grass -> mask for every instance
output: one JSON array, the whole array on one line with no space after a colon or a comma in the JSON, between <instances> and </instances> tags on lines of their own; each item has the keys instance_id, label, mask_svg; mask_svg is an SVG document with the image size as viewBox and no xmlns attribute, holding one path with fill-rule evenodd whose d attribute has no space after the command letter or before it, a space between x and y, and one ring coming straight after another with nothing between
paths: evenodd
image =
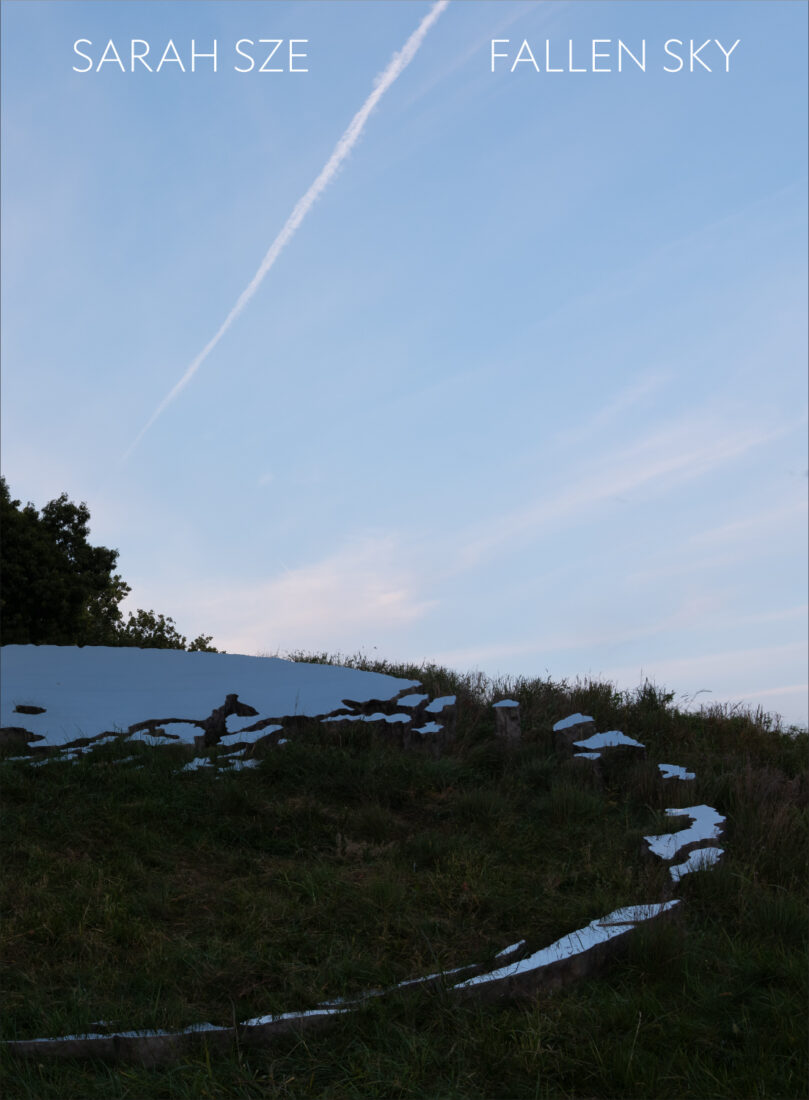
<instances>
[{"instance_id":1,"label":"grass","mask_svg":"<svg viewBox=\"0 0 809 1100\"><path fill-rule=\"evenodd\" d=\"M2 1039L84 1032L100 1019L123 1028L176 1028L203 1021L226 1026L259 1015L307 1008L445 968L483 961L521 937L536 949L622 905L664 899L670 884L665 864L643 855L643 835L674 830L665 807L706 802L727 816L723 861L715 869L686 876L676 894L685 901L679 921L638 931L624 961L601 975L531 1003L487 1005L455 1000L440 988L375 999L322 1031L279 1038L271 1050L197 1055L163 1068L15 1059L2 1052L2 1087L6 1098L297 1097L768 1097L802 1097L807 1093L806 964L807 736L758 713L715 709L686 714L652 684L628 696L606 684L516 680L494 684L443 669L339 658L341 662L420 680L431 693L458 695L458 742L441 760L378 742L365 724L332 730L314 723L252 769L217 776L206 770L181 774L182 748L105 745L77 763L3 764ZM589 769L554 757L551 725L574 710L591 714L599 729L618 728L646 744L649 758L609 772L600 786ZM509 753L495 740L491 702L507 695L520 701L524 743ZM659 780L656 762L681 763L698 774L693 784Z\"/></svg>"}]
</instances>

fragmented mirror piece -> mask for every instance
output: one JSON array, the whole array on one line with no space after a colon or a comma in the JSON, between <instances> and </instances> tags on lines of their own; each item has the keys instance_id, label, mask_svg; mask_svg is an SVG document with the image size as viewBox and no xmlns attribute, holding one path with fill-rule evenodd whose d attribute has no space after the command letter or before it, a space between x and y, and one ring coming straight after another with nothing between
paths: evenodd
<instances>
[{"instance_id":1,"label":"fragmented mirror piece","mask_svg":"<svg viewBox=\"0 0 809 1100\"><path fill-rule=\"evenodd\" d=\"M416 693L412 694L409 694L397 700L397 706L404 707L415 707L429 699L429 695Z\"/></svg>"},{"instance_id":2,"label":"fragmented mirror piece","mask_svg":"<svg viewBox=\"0 0 809 1100\"><path fill-rule=\"evenodd\" d=\"M665 809L668 816L677 816L688 815L692 820L692 824L684 830L678 832L644 837L648 844L651 852L665 860L672 860L684 847L719 838L723 831L722 827L726 819L711 807L704 804L690 807Z\"/></svg>"},{"instance_id":3,"label":"fragmented mirror piece","mask_svg":"<svg viewBox=\"0 0 809 1100\"><path fill-rule=\"evenodd\" d=\"M692 871L705 869L717 863L724 852L724 849L712 846L708 846L693 850L685 861L669 868L673 881L678 882L684 874Z\"/></svg>"},{"instance_id":4,"label":"fragmented mirror piece","mask_svg":"<svg viewBox=\"0 0 809 1100\"><path fill-rule=\"evenodd\" d=\"M592 717L577 713L564 718L553 725L553 732L560 732L570 727L594 721Z\"/></svg>"},{"instance_id":5,"label":"fragmented mirror piece","mask_svg":"<svg viewBox=\"0 0 809 1100\"><path fill-rule=\"evenodd\" d=\"M236 732L230 718L238 718L240 729L262 720L298 716L318 717L345 709L344 700L393 701L406 689L420 687L420 682L354 668L289 661L280 658L123 647L96 647L12 645L3 647L0 669L2 701L0 728L23 727L52 747L116 731L148 730L154 736L156 726L188 743L210 728L213 717L219 714L219 734ZM19 704L42 713L14 713Z\"/></svg>"},{"instance_id":6,"label":"fragmented mirror piece","mask_svg":"<svg viewBox=\"0 0 809 1100\"><path fill-rule=\"evenodd\" d=\"M578 747L587 751L612 747L627 746L644 748L644 745L617 730L613 730L594 734L585 740L573 742Z\"/></svg>"},{"instance_id":7,"label":"fragmented mirror piece","mask_svg":"<svg viewBox=\"0 0 809 1100\"><path fill-rule=\"evenodd\" d=\"M432 734L440 732L443 728L443 726L437 722L431 721L420 727L414 729L414 732L424 735Z\"/></svg>"},{"instance_id":8,"label":"fragmented mirror piece","mask_svg":"<svg viewBox=\"0 0 809 1100\"><path fill-rule=\"evenodd\" d=\"M244 759L234 758L226 758L220 761L220 767L216 774L220 775L232 771L238 771L247 768L257 767L262 762L257 758Z\"/></svg>"},{"instance_id":9,"label":"fragmented mirror piece","mask_svg":"<svg viewBox=\"0 0 809 1100\"><path fill-rule=\"evenodd\" d=\"M351 1011L364 1000L402 989L439 981L464 973L473 975L448 987L453 990L480 989L513 989L513 979L527 975L532 983L559 982L562 965L566 980L587 972L599 961L603 946L633 930L638 925L670 910L680 902L672 901L621 908L523 958L512 961L526 947L523 939L498 952L494 959L503 961L495 969L476 974L482 967L471 964L403 981L390 989L368 991L353 999L325 1001L311 1010L256 1017L229 1029L201 1023L173 1033L162 1031L120 1031L9 1043L14 1049L33 1048L44 1053L47 1043L55 1047L70 1043L102 1044L117 1039L147 1043L205 1032L223 1040L254 1029L267 1029ZM220 684L215 690L220 705L212 707L209 718L177 718L179 694L155 710L176 715L170 719L138 719L123 728L132 732L109 733L107 709L111 701L109 690L94 694L85 680L70 682L70 690L61 693L62 713L57 688L63 688L64 680L49 681L49 691L42 695L49 705L43 708L34 703L16 704L18 713L24 713L26 722L40 722L39 729L48 730L48 734L33 734L55 750L64 747L53 759L73 759L87 749L116 740L141 741L151 745L166 744L166 739L193 740L201 746L200 729L207 733L211 719L219 714L216 741L237 751L251 752L254 742L283 731L283 725L266 716L269 706L257 709ZM455 696L442 696L425 707L426 693L401 694L417 682L364 673L366 694L359 690L354 670L328 666L283 662L283 673L298 675L294 707L286 716L311 716L326 721L359 721L403 725L412 722L414 716L402 712L361 714L364 698L372 706L386 700L394 707L411 708L418 714L447 712L444 717L454 721ZM687 848L692 848L685 860L668 868L675 883L688 872L715 865L724 850L705 843L720 836L725 818L710 806L700 805L666 810L667 815L688 815L692 824L681 832L645 837L651 851L669 861ZM596 761L605 749L622 746L645 748L641 743L614 729L571 743L580 749L575 756ZM182 771L211 770L216 776L259 765L259 759L221 755L214 760L207 756L197 756L185 765ZM91 741L85 735L76 747L67 746L69 728L75 730L80 708L75 701L82 691L90 695L83 703L85 715L90 715L90 727L103 726ZM593 722L593 718L576 713L554 724L554 732L569 730L568 738L576 737L576 728ZM694 779L694 775L678 765L659 764L661 778ZM173 651L117 651L130 654L162 654L164 670L166 653L187 657L215 657L221 662L226 655L189 654ZM423 734L439 733L443 726L431 720L414 731ZM9 650L64 650L70 647L5 647ZM264 672L271 658L236 658L241 662L260 661ZM121 691L114 701L132 703L132 692ZM515 708L519 705L509 698L493 705L502 708ZM158 678L157 690L169 689L167 674ZM144 680L140 678L136 691L141 711ZM328 713L317 711L327 697L333 705ZM329 670L327 685L315 682L324 670ZM188 692L194 676L188 675L180 687ZM301 701L301 687L304 682L310 690L307 700ZM265 701L252 683L252 699ZM41 718L52 710L57 715L48 717L48 726ZM31 757L14 757L11 761L30 761ZM345 710L348 704L354 713L333 713ZM385 681L386 692L380 692L380 681ZM136 756L115 763L138 761ZM287 738L279 738L277 745L287 744ZM351 684L340 677L348 672ZM198 676L192 690L199 692ZM246 715L258 716L245 724ZM32 762L42 765L48 756ZM206 670L209 674L216 667L209 664ZM227 672L238 671L235 664ZM93 654L91 646L83 652Z\"/></svg>"},{"instance_id":10,"label":"fragmented mirror piece","mask_svg":"<svg viewBox=\"0 0 809 1100\"><path fill-rule=\"evenodd\" d=\"M497 953L495 958L499 958L513 954L519 951L525 946L526 942L523 938L515 943L508 946Z\"/></svg>"},{"instance_id":11,"label":"fragmented mirror piece","mask_svg":"<svg viewBox=\"0 0 809 1100\"><path fill-rule=\"evenodd\" d=\"M682 780L691 780L695 779L695 773L687 771L683 766L660 763L658 766L663 778L676 778Z\"/></svg>"},{"instance_id":12,"label":"fragmented mirror piece","mask_svg":"<svg viewBox=\"0 0 809 1100\"><path fill-rule=\"evenodd\" d=\"M257 730L240 730L229 733L222 737L221 743L225 745L241 743L251 744L283 729L282 724L272 724Z\"/></svg>"},{"instance_id":13,"label":"fragmented mirror piece","mask_svg":"<svg viewBox=\"0 0 809 1100\"><path fill-rule=\"evenodd\" d=\"M194 759L185 764L181 770L185 772L195 771L201 768L212 767L211 760L207 757L195 757Z\"/></svg>"},{"instance_id":14,"label":"fragmented mirror piece","mask_svg":"<svg viewBox=\"0 0 809 1100\"><path fill-rule=\"evenodd\" d=\"M407 714L399 713L388 715L381 712L376 712L371 715L362 715L358 716L360 721L369 722L385 722L389 724L394 724L407 723L411 721L412 716Z\"/></svg>"},{"instance_id":15,"label":"fragmented mirror piece","mask_svg":"<svg viewBox=\"0 0 809 1100\"><path fill-rule=\"evenodd\" d=\"M276 1015L267 1015L254 1018L243 1022L241 1026L247 1028L260 1026L281 1021L304 1019L305 1018L341 1014L352 1010L352 1005L345 1007L319 1008L305 1011L293 1012Z\"/></svg>"},{"instance_id":16,"label":"fragmented mirror piece","mask_svg":"<svg viewBox=\"0 0 809 1100\"><path fill-rule=\"evenodd\" d=\"M425 707L426 713L439 713L447 707L455 705L456 701L456 696L454 695L438 697Z\"/></svg>"},{"instance_id":17,"label":"fragmented mirror piece","mask_svg":"<svg viewBox=\"0 0 809 1100\"><path fill-rule=\"evenodd\" d=\"M588 952L594 947L680 904L676 899L668 902L622 908L591 922L587 926L559 939L552 944L516 962L466 980L455 987L459 989L507 979Z\"/></svg>"}]
</instances>

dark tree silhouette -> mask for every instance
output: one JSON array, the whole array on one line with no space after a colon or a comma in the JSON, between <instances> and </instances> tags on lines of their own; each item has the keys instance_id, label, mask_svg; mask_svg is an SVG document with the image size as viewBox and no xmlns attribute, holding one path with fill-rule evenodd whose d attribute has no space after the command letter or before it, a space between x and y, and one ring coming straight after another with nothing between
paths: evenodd
<instances>
[{"instance_id":1,"label":"dark tree silhouette","mask_svg":"<svg viewBox=\"0 0 809 1100\"><path fill-rule=\"evenodd\" d=\"M0 480L0 632L3 644L107 645L216 651L209 635L201 635L190 643L176 629L172 619L156 612L139 609L124 621L119 604L132 590L115 571L119 551L88 543L90 513L86 503L75 504L63 493L38 511L33 504L13 500L4 477Z\"/></svg>"}]
</instances>

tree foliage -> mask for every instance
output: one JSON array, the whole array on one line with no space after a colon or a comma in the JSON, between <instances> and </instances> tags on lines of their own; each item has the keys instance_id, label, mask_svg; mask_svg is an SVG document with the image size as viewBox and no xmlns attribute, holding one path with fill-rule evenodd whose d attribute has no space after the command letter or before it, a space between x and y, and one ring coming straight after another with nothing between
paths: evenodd
<instances>
[{"instance_id":1,"label":"tree foliage","mask_svg":"<svg viewBox=\"0 0 809 1100\"><path fill-rule=\"evenodd\" d=\"M122 624L117 633L117 641L113 644L149 648L160 648L181 649L191 651L220 652L210 645L212 637L207 635L201 635L189 643L186 638L177 631L173 619L149 610L138 609L135 613L130 613L126 624Z\"/></svg>"},{"instance_id":2,"label":"tree foliage","mask_svg":"<svg viewBox=\"0 0 809 1100\"><path fill-rule=\"evenodd\" d=\"M125 622L119 605L132 589L115 570L119 551L89 544L89 510L86 503L74 504L65 492L38 511L33 504L12 499L6 480L0 477L0 627L3 644L113 645L196 650L217 652L209 635L201 635L189 643L177 630L173 620L153 610L130 612Z\"/></svg>"}]
</instances>

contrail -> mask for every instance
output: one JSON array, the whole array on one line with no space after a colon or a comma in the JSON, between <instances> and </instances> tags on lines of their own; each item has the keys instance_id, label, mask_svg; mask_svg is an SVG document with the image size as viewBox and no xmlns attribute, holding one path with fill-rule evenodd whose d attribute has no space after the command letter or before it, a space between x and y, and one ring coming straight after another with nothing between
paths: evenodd
<instances>
[{"instance_id":1,"label":"contrail","mask_svg":"<svg viewBox=\"0 0 809 1100\"><path fill-rule=\"evenodd\" d=\"M125 462L152 425L192 379L199 368L255 294L263 280L318 198L334 177L359 138L370 115L383 96L414 57L429 30L451 0L437 0L399 52L395 53L387 67L375 81L373 90L340 138L327 162L313 183L298 202L278 235L271 245L254 277L242 293L217 332L191 363L182 376L158 406L122 457Z\"/></svg>"}]
</instances>

